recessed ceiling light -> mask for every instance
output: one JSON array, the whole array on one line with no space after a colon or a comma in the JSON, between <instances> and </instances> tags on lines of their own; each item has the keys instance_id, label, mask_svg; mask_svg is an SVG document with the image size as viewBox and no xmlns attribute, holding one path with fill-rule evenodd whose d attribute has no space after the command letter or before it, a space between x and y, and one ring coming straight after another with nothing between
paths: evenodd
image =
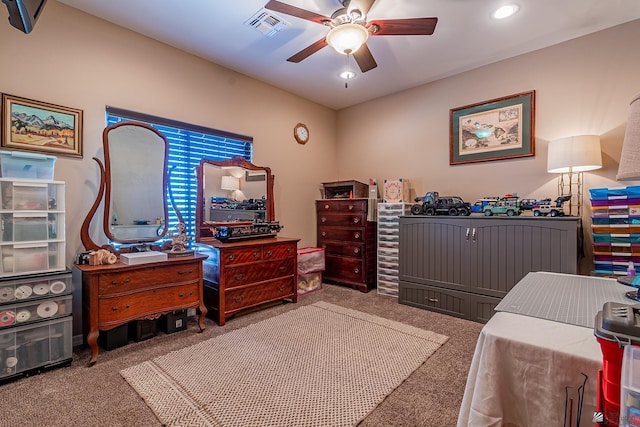
<instances>
[{"instance_id":1,"label":"recessed ceiling light","mask_svg":"<svg viewBox=\"0 0 640 427\"><path fill-rule=\"evenodd\" d=\"M498 19L504 19L509 17L513 15L519 10L519 6L515 4L509 4L511 5L506 5L502 6L499 8L492 14L493 18Z\"/></svg>"},{"instance_id":2,"label":"recessed ceiling light","mask_svg":"<svg viewBox=\"0 0 640 427\"><path fill-rule=\"evenodd\" d=\"M355 73L352 71L344 71L339 74L339 76L343 79L348 80L353 78L355 77Z\"/></svg>"}]
</instances>

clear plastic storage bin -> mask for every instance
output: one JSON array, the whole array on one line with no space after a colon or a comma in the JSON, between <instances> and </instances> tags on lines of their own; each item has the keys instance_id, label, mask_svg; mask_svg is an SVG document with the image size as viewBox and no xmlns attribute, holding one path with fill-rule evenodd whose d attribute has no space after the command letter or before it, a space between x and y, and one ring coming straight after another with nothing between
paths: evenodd
<instances>
[{"instance_id":1,"label":"clear plastic storage bin","mask_svg":"<svg viewBox=\"0 0 640 427\"><path fill-rule=\"evenodd\" d=\"M8 178L21 178L45 180L53 180L54 172L54 165L56 160L55 156L24 152L4 151L0 151L0 176Z\"/></svg>"}]
</instances>

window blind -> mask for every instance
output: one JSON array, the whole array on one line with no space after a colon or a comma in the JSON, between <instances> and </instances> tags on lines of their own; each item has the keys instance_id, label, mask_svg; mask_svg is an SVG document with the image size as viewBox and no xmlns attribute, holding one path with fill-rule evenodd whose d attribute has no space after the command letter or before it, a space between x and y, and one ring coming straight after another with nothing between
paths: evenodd
<instances>
[{"instance_id":1,"label":"window blind","mask_svg":"<svg viewBox=\"0 0 640 427\"><path fill-rule=\"evenodd\" d=\"M106 126L125 121L136 121L143 122L155 128L166 137L169 143L168 166L170 173L170 179L168 183L176 207L180 212L186 225L186 233L191 236L195 236L195 217L196 209L201 208L196 206L197 184L195 168L200 164L200 160L204 158L220 161L239 156L252 162L253 150L253 138L242 135L150 115L108 106L106 106ZM168 232L176 232L178 218L171 206L171 201L167 195L167 202L169 207Z\"/></svg>"}]
</instances>

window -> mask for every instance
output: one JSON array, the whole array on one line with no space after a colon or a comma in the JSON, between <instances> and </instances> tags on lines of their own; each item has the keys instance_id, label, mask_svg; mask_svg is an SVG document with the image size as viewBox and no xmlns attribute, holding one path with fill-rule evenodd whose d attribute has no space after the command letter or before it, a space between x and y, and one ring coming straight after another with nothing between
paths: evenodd
<instances>
[{"instance_id":1,"label":"window","mask_svg":"<svg viewBox=\"0 0 640 427\"><path fill-rule=\"evenodd\" d=\"M253 138L228 132L135 112L107 106L106 111L106 120L107 126L124 121L138 121L151 125L165 136L169 143L169 153L168 166L170 173L170 180L168 184L176 206L179 210L187 227L186 234L195 236L195 220L197 189L195 167L199 165L201 159L206 158L216 160L224 160L239 156L252 162L253 148ZM170 198L166 197L169 205L168 231L174 232L178 219L172 207Z\"/></svg>"}]
</instances>

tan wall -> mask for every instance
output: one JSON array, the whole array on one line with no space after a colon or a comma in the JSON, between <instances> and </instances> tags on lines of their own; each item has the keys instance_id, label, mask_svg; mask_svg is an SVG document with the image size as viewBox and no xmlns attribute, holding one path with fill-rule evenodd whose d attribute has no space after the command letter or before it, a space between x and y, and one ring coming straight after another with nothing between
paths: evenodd
<instances>
[{"instance_id":1,"label":"tan wall","mask_svg":"<svg viewBox=\"0 0 640 427\"><path fill-rule=\"evenodd\" d=\"M254 136L254 163L270 167L275 176L276 216L285 227L281 235L302 237L302 245L315 245L311 232L314 228L315 215L313 201L318 197L317 183L330 180L337 174L336 157L336 112L329 109L93 17L57 2L48 2L45 10L32 33L27 36L6 23L6 10L0 14L0 55L3 65L0 69L0 92L80 109L84 111L84 155L83 159L59 157L56 165L55 179L67 182L67 265L71 265L75 254L83 249L79 237L81 224L95 197L98 178L98 168L92 157L102 157L102 131L105 126L105 106L110 105L241 134ZM297 144L293 138L293 127L298 122L305 122L312 131L310 142L304 146ZM95 219L92 225L92 235L96 240L100 224Z\"/></svg>"},{"instance_id":2,"label":"tan wall","mask_svg":"<svg viewBox=\"0 0 640 427\"><path fill-rule=\"evenodd\" d=\"M551 139L590 132L601 135L604 169L586 175L586 187L629 185L614 181L630 99L640 88L637 72L640 62L634 42L640 39L640 20L337 112L316 104L93 17L56 2L49 2L33 33L25 35L6 24L0 25L0 54L4 66L0 68L0 92L82 109L84 113L84 159L59 157L55 178L67 182L67 216L68 266L82 246L79 239L79 227L96 195L97 168L92 156L102 157L100 145L106 104L255 137L255 164L269 166L276 176L276 216L285 227L281 235L300 237L304 246L315 245L315 217L313 201L319 196L319 183L343 179L367 180L403 177L411 180L414 196L429 190L458 194L471 201L487 194L517 192L524 197L550 197L556 193L555 177L546 172L546 146ZM536 157L449 167L449 109L533 89L536 93ZM312 140L302 147L293 140L292 129L296 122L305 122L312 131ZM99 224L94 220L92 231L96 237Z\"/></svg>"},{"instance_id":3,"label":"tan wall","mask_svg":"<svg viewBox=\"0 0 640 427\"><path fill-rule=\"evenodd\" d=\"M624 186L639 183L615 181L630 100L640 91L640 55L635 54L640 36L640 20L623 25L419 87L340 111L338 118L338 152L339 176L363 181L373 176L379 180L403 177L411 182L413 196L432 190L445 194L456 194L471 202L483 196L516 192L522 197L555 197L557 190L556 175L546 173L547 142L561 137L584 134L601 135L603 169L585 174L585 220L587 239L586 249L591 250L588 188ZM449 166L449 109L530 90L536 90L535 157ZM581 266L581 272L588 272L591 264Z\"/></svg>"}]
</instances>

